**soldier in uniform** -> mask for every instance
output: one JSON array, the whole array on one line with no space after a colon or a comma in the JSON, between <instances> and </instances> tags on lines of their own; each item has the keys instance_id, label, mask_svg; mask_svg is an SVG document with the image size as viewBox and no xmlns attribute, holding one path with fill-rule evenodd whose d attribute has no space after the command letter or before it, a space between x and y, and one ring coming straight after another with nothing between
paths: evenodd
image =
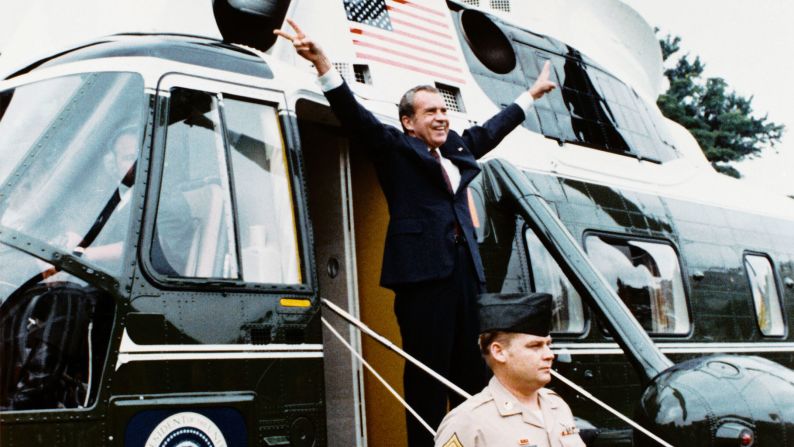
<instances>
[{"instance_id":1,"label":"soldier in uniform","mask_svg":"<svg viewBox=\"0 0 794 447\"><path fill-rule=\"evenodd\" d=\"M435 440L435 447L495 447L516 446L539 447L581 447L585 445L579 435L570 409L560 396L544 387L551 379L550 371L554 355L550 349L551 296L546 294L516 295L485 294L480 296L479 309L481 332L479 341L481 352L494 375L483 391L469 399L449 413L440 424Z\"/></svg>"}]
</instances>

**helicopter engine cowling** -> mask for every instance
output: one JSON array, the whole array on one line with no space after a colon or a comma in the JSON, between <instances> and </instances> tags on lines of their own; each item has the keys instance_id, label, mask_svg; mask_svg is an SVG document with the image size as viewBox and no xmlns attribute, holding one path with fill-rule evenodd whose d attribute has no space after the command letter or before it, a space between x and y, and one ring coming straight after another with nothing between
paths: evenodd
<instances>
[{"instance_id":1,"label":"helicopter engine cowling","mask_svg":"<svg viewBox=\"0 0 794 447\"><path fill-rule=\"evenodd\" d=\"M636 419L653 433L675 446L726 446L749 447L794 445L794 372L784 366L763 358L752 356L715 355L693 359L677 364L658 375L646 388L640 401ZM659 446L655 441L635 431L635 446Z\"/></svg>"}]
</instances>

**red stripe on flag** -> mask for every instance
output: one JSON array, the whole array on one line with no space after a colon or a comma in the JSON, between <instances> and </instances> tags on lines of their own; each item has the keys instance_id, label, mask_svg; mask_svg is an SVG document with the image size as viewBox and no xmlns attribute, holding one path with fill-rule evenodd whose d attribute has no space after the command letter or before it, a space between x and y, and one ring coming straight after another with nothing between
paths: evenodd
<instances>
[{"instance_id":1,"label":"red stripe on flag","mask_svg":"<svg viewBox=\"0 0 794 447\"><path fill-rule=\"evenodd\" d=\"M390 32L399 35L409 37L413 39L419 40L435 46L453 51L458 51L455 47L434 41L418 35L404 31L400 30L395 30ZM389 30L383 32L389 33Z\"/></svg>"},{"instance_id":2,"label":"red stripe on flag","mask_svg":"<svg viewBox=\"0 0 794 447\"><path fill-rule=\"evenodd\" d=\"M356 28L350 28L351 33L361 35L365 35L369 37L405 47L433 55L450 61L457 62L460 60L453 55L443 53L428 49L426 47L422 47L418 45L414 45L403 40L396 39L375 33L369 32Z\"/></svg>"},{"instance_id":3,"label":"red stripe on flag","mask_svg":"<svg viewBox=\"0 0 794 447\"><path fill-rule=\"evenodd\" d=\"M354 39L353 42L356 45L382 51L386 53L389 53L404 57L445 69L460 73L464 72L461 68L449 65L446 65L429 59L425 59L412 54L399 51L393 49Z\"/></svg>"},{"instance_id":4,"label":"red stripe on flag","mask_svg":"<svg viewBox=\"0 0 794 447\"><path fill-rule=\"evenodd\" d=\"M388 59L364 53L356 53L356 57L386 64L418 72L432 76L449 80L461 84L465 83L464 79L456 78L440 73L424 69Z\"/></svg>"},{"instance_id":5,"label":"red stripe on flag","mask_svg":"<svg viewBox=\"0 0 794 447\"><path fill-rule=\"evenodd\" d=\"M447 39L451 39L451 35L448 33L439 32L437 31L422 27L406 21L392 17L390 22L417 29L427 33L435 35Z\"/></svg>"},{"instance_id":6,"label":"red stripe on flag","mask_svg":"<svg viewBox=\"0 0 794 447\"><path fill-rule=\"evenodd\" d=\"M386 9L395 13L405 15L410 17L424 21L434 25L442 27L449 30L449 26L446 23L430 19L401 9L395 9L394 7L386 5Z\"/></svg>"},{"instance_id":7,"label":"red stripe on flag","mask_svg":"<svg viewBox=\"0 0 794 447\"><path fill-rule=\"evenodd\" d=\"M405 4L405 5L416 8L441 17L445 17L445 14L435 9L430 8L413 2L408 0L390 0L396 3Z\"/></svg>"}]
</instances>

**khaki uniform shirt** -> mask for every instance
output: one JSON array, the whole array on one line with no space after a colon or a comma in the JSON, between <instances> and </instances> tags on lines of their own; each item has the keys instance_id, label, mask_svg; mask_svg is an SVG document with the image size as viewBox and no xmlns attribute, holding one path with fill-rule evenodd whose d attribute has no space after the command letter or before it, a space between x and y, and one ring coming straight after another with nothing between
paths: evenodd
<instances>
[{"instance_id":1,"label":"khaki uniform shirt","mask_svg":"<svg viewBox=\"0 0 794 447\"><path fill-rule=\"evenodd\" d=\"M457 407L447 415L440 425L435 440L435 447L510 447L514 446L537 447L585 447L584 443L580 437L574 423L572 414L567 404L553 391L543 388L539 390L539 402L543 420L531 412L493 377L486 388Z\"/></svg>"}]
</instances>

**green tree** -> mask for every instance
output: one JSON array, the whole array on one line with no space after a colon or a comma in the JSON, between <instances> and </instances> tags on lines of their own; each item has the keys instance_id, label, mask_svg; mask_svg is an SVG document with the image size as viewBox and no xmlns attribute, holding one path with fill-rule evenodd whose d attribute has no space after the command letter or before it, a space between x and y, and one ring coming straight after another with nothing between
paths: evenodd
<instances>
[{"instance_id":1,"label":"green tree","mask_svg":"<svg viewBox=\"0 0 794 447\"><path fill-rule=\"evenodd\" d=\"M698 56L691 60L688 53L680 56L673 67L665 69L665 75L669 81L669 89L657 99L657 103L663 114L670 119L677 122L689 130L699 143L707 158L718 171L739 178L739 172L726 163L740 160L759 153L763 148L779 143L784 129L783 125L769 121L767 114L760 118L753 115L752 104L752 97L746 98L729 89L728 85L724 79L717 77L701 80L705 66ZM667 34L660 42L664 61L666 61L680 50L680 37Z\"/></svg>"}]
</instances>

